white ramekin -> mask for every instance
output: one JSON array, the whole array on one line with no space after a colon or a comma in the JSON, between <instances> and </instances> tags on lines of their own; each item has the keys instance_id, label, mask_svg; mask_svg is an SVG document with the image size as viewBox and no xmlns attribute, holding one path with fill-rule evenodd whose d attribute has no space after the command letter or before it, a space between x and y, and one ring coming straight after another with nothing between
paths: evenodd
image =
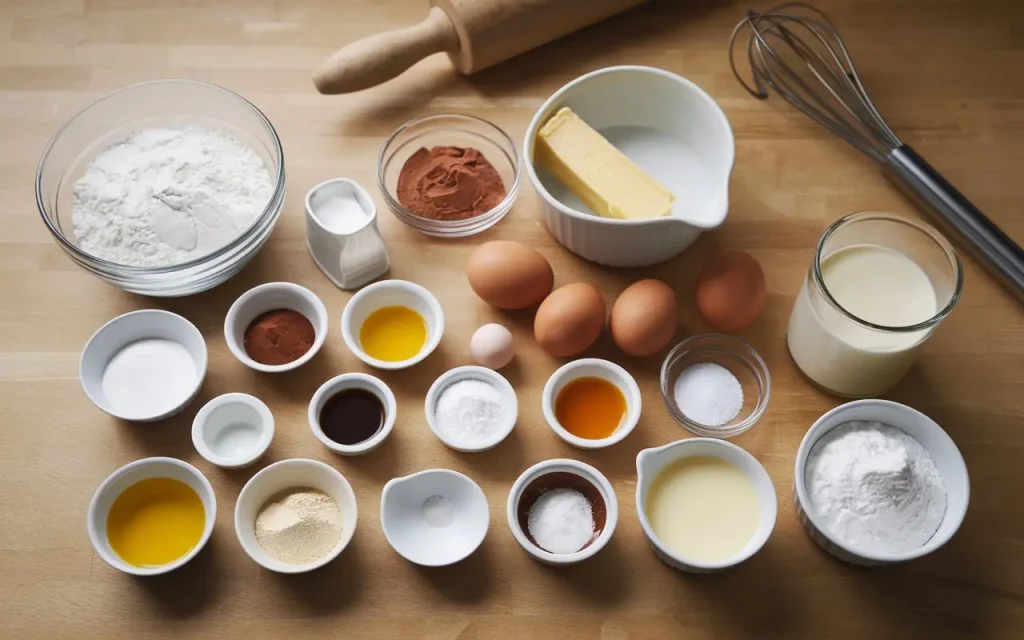
<instances>
[{"instance_id":1,"label":"white ramekin","mask_svg":"<svg viewBox=\"0 0 1024 640\"><path fill-rule=\"evenodd\" d=\"M347 346L361 361L375 368L386 370L395 370L404 369L415 365L427 358L437 347L444 332L445 323L443 309L434 295L425 288L417 284L403 280L391 279L371 284L358 291L349 301L343 312L341 322L342 336ZM363 350L359 336L362 325L372 312L382 307L395 305L411 308L422 316L427 326L427 336L425 344L414 357L401 361L393 362L380 360L372 357Z\"/></svg>"},{"instance_id":2,"label":"white ramekin","mask_svg":"<svg viewBox=\"0 0 1024 640\"><path fill-rule=\"evenodd\" d=\"M224 329L226 341L230 351L240 362L257 371L274 373L294 370L311 360L323 346L328 330L329 322L325 305L311 290L296 284L287 282L273 282L257 286L243 293L230 307L225 318ZM245 352L244 337L246 330L256 317L264 313L279 309L290 309L302 314L311 322L315 332L314 343L306 353L294 361L279 365L267 365L255 361Z\"/></svg>"},{"instance_id":3,"label":"white ramekin","mask_svg":"<svg viewBox=\"0 0 1024 640\"><path fill-rule=\"evenodd\" d=\"M397 402L393 392L384 382L373 376L361 373L349 373L339 375L322 384L313 395L308 408L308 423L315 436L325 447L341 455L359 455L370 452L380 446L393 430L397 414ZM380 431L366 441L352 445L343 445L332 440L323 432L318 415L329 398L346 389L361 389L374 393L385 409L384 423Z\"/></svg>"},{"instance_id":4,"label":"white ramekin","mask_svg":"<svg viewBox=\"0 0 1024 640\"><path fill-rule=\"evenodd\" d=\"M611 446L621 441L629 435L637 425L642 409L642 400L639 387L634 379L624 368L607 360L592 358L587 358L569 362L554 372L547 381L542 394L542 410L549 427L566 442L574 446L585 449L596 449ZM622 393L626 402L626 414L619 426L610 436L602 439L588 439L579 437L568 432L558 421L555 414L555 405L557 397L564 386L573 380L585 377L596 377L604 379L615 385Z\"/></svg>"}]
</instances>

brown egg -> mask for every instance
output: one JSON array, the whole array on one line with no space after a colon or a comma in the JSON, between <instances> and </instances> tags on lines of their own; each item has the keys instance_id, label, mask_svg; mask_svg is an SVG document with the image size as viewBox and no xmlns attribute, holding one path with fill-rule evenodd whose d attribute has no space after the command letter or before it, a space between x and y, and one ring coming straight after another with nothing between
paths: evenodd
<instances>
[{"instance_id":1,"label":"brown egg","mask_svg":"<svg viewBox=\"0 0 1024 640\"><path fill-rule=\"evenodd\" d=\"M617 346L628 355L637 356L651 355L666 346L674 334L678 323L678 312L676 296L672 289L662 281L654 279L645 279L634 283L623 291L613 305L610 317L610 331Z\"/></svg>"},{"instance_id":2,"label":"brown egg","mask_svg":"<svg viewBox=\"0 0 1024 640\"><path fill-rule=\"evenodd\" d=\"M573 283L556 289L543 301L537 311L534 326L534 335L539 344L550 354L559 357L575 356L591 346L600 334L605 324L606 316L606 306L601 294L594 286L587 283Z\"/></svg>"},{"instance_id":3,"label":"brown egg","mask_svg":"<svg viewBox=\"0 0 1024 640\"><path fill-rule=\"evenodd\" d=\"M467 272L470 286L479 297L492 306L502 309L522 309L541 302L552 291L554 279L552 268L546 259L534 249L519 242L507 241L491 241L478 246L469 257Z\"/></svg>"},{"instance_id":4,"label":"brown egg","mask_svg":"<svg viewBox=\"0 0 1024 640\"><path fill-rule=\"evenodd\" d=\"M704 267L698 279L696 290L696 304L699 312L706 322L719 331L732 332L742 329L752 323L763 310L766 299L766 284L764 272L758 262L748 254L738 251L725 251L712 258Z\"/></svg>"}]
</instances>

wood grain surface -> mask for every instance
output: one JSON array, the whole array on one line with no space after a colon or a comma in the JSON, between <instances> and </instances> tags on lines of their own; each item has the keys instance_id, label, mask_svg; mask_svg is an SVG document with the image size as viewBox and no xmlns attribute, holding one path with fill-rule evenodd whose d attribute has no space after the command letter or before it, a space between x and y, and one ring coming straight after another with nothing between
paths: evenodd
<instances>
[{"instance_id":1,"label":"wood grain surface","mask_svg":"<svg viewBox=\"0 0 1024 640\"><path fill-rule=\"evenodd\" d=\"M883 208L914 213L869 162L779 101L757 102L744 94L729 72L724 44L745 3L658 1L470 78L453 73L445 56L435 56L394 82L363 93L331 98L316 94L309 73L323 56L356 37L421 20L424 0L3 0L0 11L0 496L0 637L8 639L331 638L538 639L1023 637L1024 629L1024 312L967 258L965 296L891 397L926 411L949 431L966 458L973 487L967 519L953 541L931 557L900 567L864 571L825 556L803 532L791 504L792 464L799 442L812 421L840 401L814 390L801 378L785 350L787 316L820 232L835 218L858 209ZM660 66L695 80L720 102L736 130L737 156L728 222L670 263L639 271L610 270L580 261L556 244L538 221L535 194L527 187L508 219L482 236L454 243L426 239L383 210L379 222L393 258L392 277L412 279L437 293L449 317L440 351L411 371L383 376L399 397L398 427L384 447L369 456L342 460L320 446L306 426L306 404L319 383L339 372L365 369L341 342L336 323L348 298L317 270L305 249L302 201L307 188L329 177L348 176L373 189L376 153L389 132L411 117L456 110L492 119L520 141L532 112L559 86L586 71L622 62ZM693 310L693 284L701 264L720 247L746 250L762 262L768 277L768 310L742 335L766 358L773 376L772 402L762 422L734 441L761 459L776 484L780 508L776 532L759 555L735 570L712 576L685 576L660 563L648 549L635 516L635 456L640 449L688 436L667 416L658 393L659 358L625 359L605 336L589 354L616 359L637 376L646 408L636 432L613 449L589 453L571 449L551 434L540 413L540 390L559 364L532 343L529 315L502 316L472 296L462 269L473 246L492 238L517 239L536 246L553 262L558 285L583 279L599 286L609 302L629 283L645 274L663 278L677 290L683 313L677 338L705 330ZM289 192L282 219L261 254L237 277L211 292L179 300L152 300L125 294L76 267L49 237L33 202L34 171L43 146L60 124L97 95L129 83L161 77L188 77L222 84L246 96L266 112L284 141ZM1024 240L1024 82L1024 4L1010 0L821 0L845 35L871 94L893 127L1019 242ZM294 456L325 460L348 476L357 494L361 521L351 547L329 567L307 576L279 576L260 570L238 546L231 523L235 497L255 469L228 473L208 465L191 449L190 421L204 401L231 390L252 393L267 401L278 421L277 436L262 464ZM91 551L84 516L93 490L124 462L151 455L175 455L199 466L216 488L220 508L211 544L190 565L162 579L132 579L109 568ZM183 415L163 423L143 426L114 421L90 404L77 381L78 352L95 329L117 314L145 307L169 308L196 322L208 340L211 365L201 396ZM622 510L616 535L604 552L579 567L553 569L530 560L511 537L505 518L507 492L520 471L539 460L565 455L593 463L614 481ZM480 483L490 500L492 529L482 548L463 564L427 571L404 562L388 547L379 527L379 492L389 478L431 467L462 469ZM515 332L519 357L507 374L519 391L520 421L509 441L490 453L463 456L448 450L427 431L421 401L434 378L449 367L469 363L468 337L485 321L505 321ZM237 294L271 279L297 281L321 295L335 321L321 355L293 375L258 375L231 358L222 336L223 315Z\"/></svg>"}]
</instances>

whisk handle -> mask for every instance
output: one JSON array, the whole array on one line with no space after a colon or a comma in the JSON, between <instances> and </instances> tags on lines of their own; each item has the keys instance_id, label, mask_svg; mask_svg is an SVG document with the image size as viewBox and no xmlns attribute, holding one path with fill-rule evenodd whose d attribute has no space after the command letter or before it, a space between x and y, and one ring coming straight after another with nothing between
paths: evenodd
<instances>
[{"instance_id":1,"label":"whisk handle","mask_svg":"<svg viewBox=\"0 0 1024 640\"><path fill-rule=\"evenodd\" d=\"M1024 302L1024 250L992 222L948 181L909 146L903 145L891 152L884 162L884 173L890 181L939 218L939 222L952 229L960 236L967 246L988 270L1002 280L1003 284L1022 302Z\"/></svg>"}]
</instances>

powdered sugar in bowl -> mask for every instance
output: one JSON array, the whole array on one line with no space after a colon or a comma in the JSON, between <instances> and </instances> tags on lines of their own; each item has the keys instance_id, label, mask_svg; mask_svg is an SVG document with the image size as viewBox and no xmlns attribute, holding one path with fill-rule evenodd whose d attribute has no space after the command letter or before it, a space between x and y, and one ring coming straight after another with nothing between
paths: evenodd
<instances>
[{"instance_id":1,"label":"powdered sugar in bowl","mask_svg":"<svg viewBox=\"0 0 1024 640\"><path fill-rule=\"evenodd\" d=\"M71 118L52 138L40 159L36 179L36 201L44 222L63 251L83 268L128 291L151 296L183 296L209 289L233 276L259 251L278 219L286 190L282 147L273 126L256 107L237 94L214 85L184 80L160 80L132 85L103 96ZM147 180L108 180L99 172L76 189L94 163L110 163L112 169L132 167L145 160ZM216 160L230 151L238 162ZM190 182L191 171L203 173L202 180ZM129 234L133 241L130 246L118 243ZM151 155L125 157L133 153Z\"/></svg>"},{"instance_id":2,"label":"powdered sugar in bowl","mask_svg":"<svg viewBox=\"0 0 1024 640\"><path fill-rule=\"evenodd\" d=\"M477 452L490 449L501 443L511 432L516 424L518 413L516 394L511 384L503 376L488 368L477 366L463 366L448 371L436 380L426 394L425 411L429 427L442 442L454 450L465 452Z\"/></svg>"}]
</instances>

